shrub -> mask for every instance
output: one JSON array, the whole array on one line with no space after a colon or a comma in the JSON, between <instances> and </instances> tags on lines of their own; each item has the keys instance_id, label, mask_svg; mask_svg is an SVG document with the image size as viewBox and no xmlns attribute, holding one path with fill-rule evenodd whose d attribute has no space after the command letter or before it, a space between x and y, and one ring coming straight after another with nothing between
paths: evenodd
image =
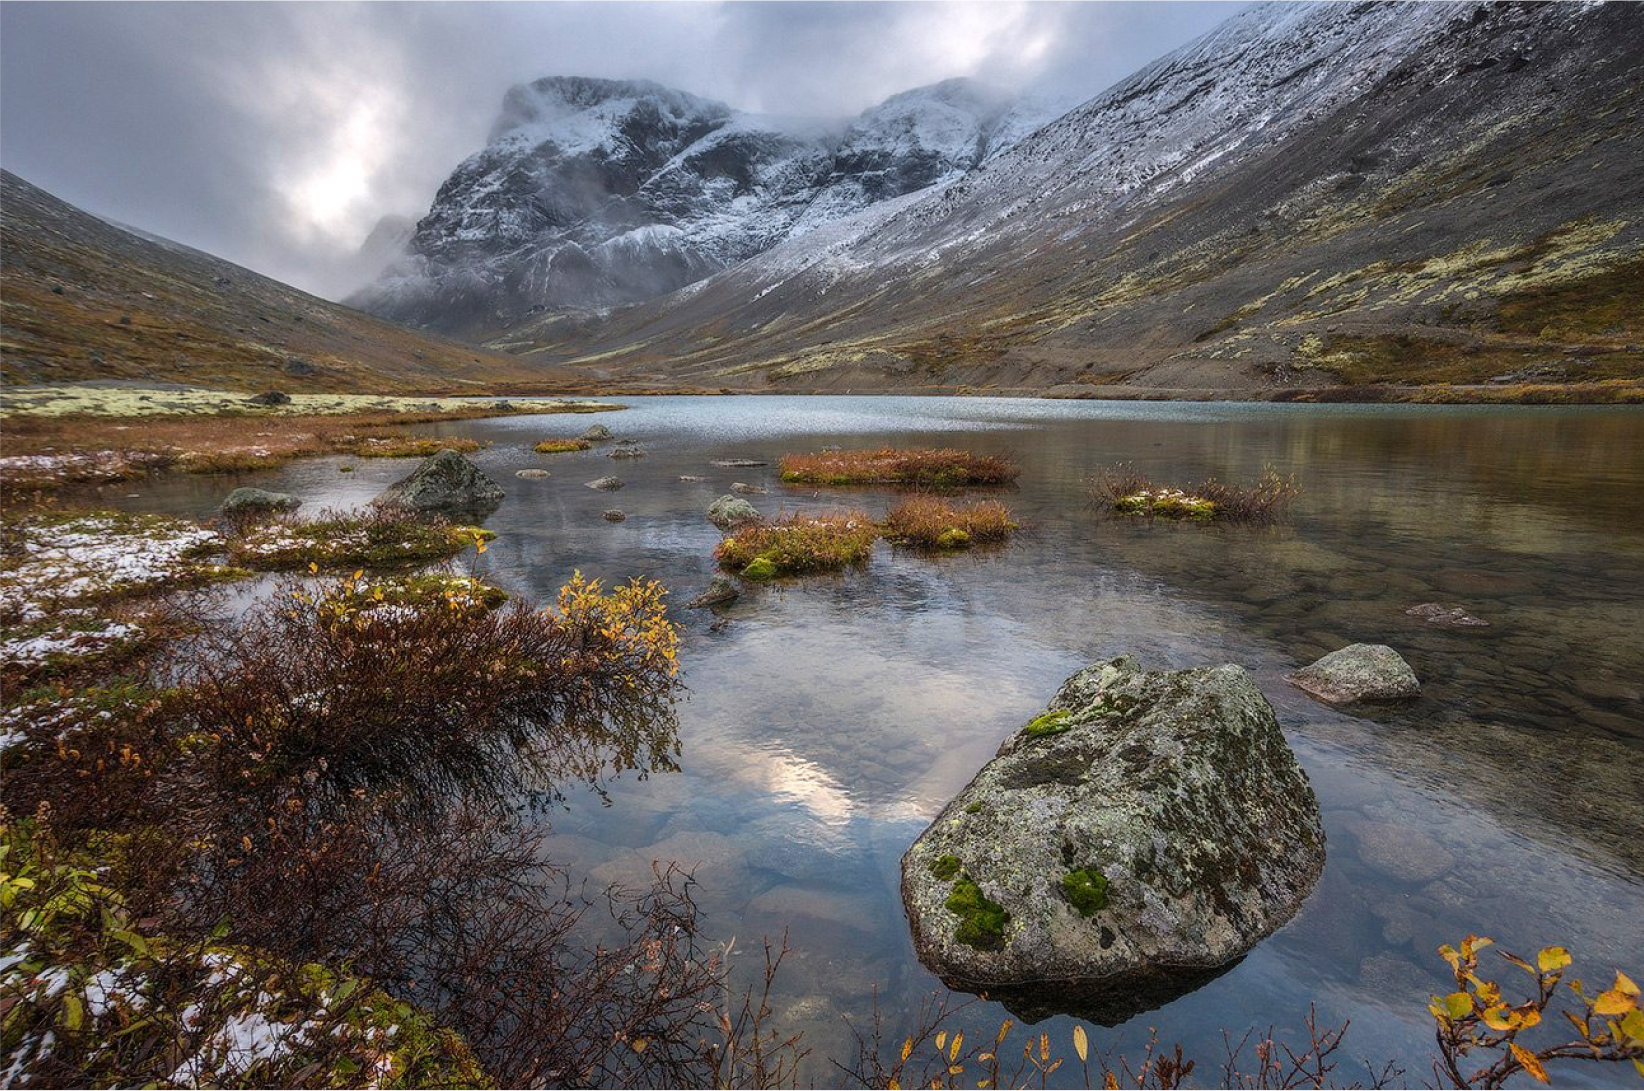
<instances>
[{"instance_id":1,"label":"shrub","mask_svg":"<svg viewBox=\"0 0 1644 1091\"><path fill-rule=\"evenodd\" d=\"M290 570L309 566L319 569L367 569L424 564L452 557L460 551L495 537L494 533L477 527L450 524L436 517L415 516L399 509L376 508L360 513L325 512L311 522L285 517L257 525L238 527L239 533L228 541L228 554L235 564L258 570Z\"/></svg>"},{"instance_id":2,"label":"shrub","mask_svg":"<svg viewBox=\"0 0 1644 1091\"><path fill-rule=\"evenodd\" d=\"M592 446L590 442L578 439L559 439L549 438L538 442L532 450L542 454L563 453L589 450Z\"/></svg>"},{"instance_id":3,"label":"shrub","mask_svg":"<svg viewBox=\"0 0 1644 1091\"><path fill-rule=\"evenodd\" d=\"M813 515L797 514L781 516L774 522L744 525L733 536L723 539L715 551L715 559L724 567L738 571L750 579L833 570L867 561L879 532L872 521L860 510Z\"/></svg>"},{"instance_id":4,"label":"shrub","mask_svg":"<svg viewBox=\"0 0 1644 1091\"><path fill-rule=\"evenodd\" d=\"M882 525L884 536L891 541L926 549L959 549L974 544L1005 541L1017 527L1005 506L997 501L980 501L966 505L953 505L933 495L907 497L891 508Z\"/></svg>"},{"instance_id":5,"label":"shrub","mask_svg":"<svg viewBox=\"0 0 1644 1091\"><path fill-rule=\"evenodd\" d=\"M1175 519L1263 523L1282 519L1299 490L1292 478L1281 477L1270 465L1251 488L1228 484L1210 478L1195 486L1182 487L1156 484L1130 467L1122 465L1099 472L1090 483L1091 490L1098 503L1117 514L1154 516Z\"/></svg>"},{"instance_id":6,"label":"shrub","mask_svg":"<svg viewBox=\"0 0 1644 1091\"><path fill-rule=\"evenodd\" d=\"M471 453L481 449L482 444L473 439L450 437L376 436L362 438L347 450L359 457L379 458L430 457L447 448L460 453Z\"/></svg>"},{"instance_id":7,"label":"shrub","mask_svg":"<svg viewBox=\"0 0 1644 1091\"><path fill-rule=\"evenodd\" d=\"M786 455L780 460L781 479L785 482L801 484L840 485L886 484L938 488L1005 484L1015 480L1020 471L1006 459L953 449L883 449L859 450Z\"/></svg>"}]
</instances>

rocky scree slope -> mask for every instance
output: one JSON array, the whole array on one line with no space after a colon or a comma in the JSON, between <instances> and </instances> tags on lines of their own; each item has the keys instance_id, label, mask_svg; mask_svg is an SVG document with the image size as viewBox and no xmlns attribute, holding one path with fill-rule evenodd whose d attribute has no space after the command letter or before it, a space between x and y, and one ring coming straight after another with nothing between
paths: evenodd
<instances>
[{"instance_id":1,"label":"rocky scree slope","mask_svg":"<svg viewBox=\"0 0 1644 1091\"><path fill-rule=\"evenodd\" d=\"M487 147L462 163L444 184L410 240L407 254L349 302L397 321L472 337L491 336L534 315L636 302L673 291L866 206L956 179L1046 119L1032 100L1015 103L972 81L958 79L898 94L843 127L760 116L649 82L553 76L509 91Z\"/></svg>"},{"instance_id":2,"label":"rocky scree slope","mask_svg":"<svg viewBox=\"0 0 1644 1091\"><path fill-rule=\"evenodd\" d=\"M565 388L567 374L500 353L414 332L316 297L201 252L116 227L58 199L9 172L0 172L0 355L6 384L54 383L91 380L145 380L317 392L480 393L500 389L518 393Z\"/></svg>"},{"instance_id":3,"label":"rocky scree slope","mask_svg":"<svg viewBox=\"0 0 1644 1091\"><path fill-rule=\"evenodd\" d=\"M1362 384L1573 382L1644 378L1644 308L1637 305L1644 264L1644 11L1626 4L1341 4L1255 6L941 187L880 203L777 246L682 292L599 316L539 317L508 332L507 347L546 362L569 362L608 382L739 389L842 390L981 389L1091 396L1275 395Z\"/></svg>"}]
</instances>

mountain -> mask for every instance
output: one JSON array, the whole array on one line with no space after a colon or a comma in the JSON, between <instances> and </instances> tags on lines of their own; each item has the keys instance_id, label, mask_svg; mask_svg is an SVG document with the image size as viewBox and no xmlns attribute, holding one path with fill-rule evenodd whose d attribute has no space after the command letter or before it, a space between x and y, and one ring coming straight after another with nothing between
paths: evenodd
<instances>
[{"instance_id":1,"label":"mountain","mask_svg":"<svg viewBox=\"0 0 1644 1091\"><path fill-rule=\"evenodd\" d=\"M866 205L664 297L600 313L537 316L515 323L493 342L545 362L572 364L597 381L697 388L948 391L965 388L1087 396L1288 395L1316 388L1409 383L1576 383L1644 377L1644 123L1644 10L1628 4L1329 3L1257 5L977 165L955 181Z\"/></svg>"},{"instance_id":2,"label":"mountain","mask_svg":"<svg viewBox=\"0 0 1644 1091\"><path fill-rule=\"evenodd\" d=\"M471 337L489 336L533 315L632 303L673 291L870 205L953 180L1003 149L1000 138L1018 139L1035 125L1030 109L972 81L957 79L897 95L842 126L759 116L649 82L553 76L509 91L487 146L456 168L411 237L409 253L348 302L396 321Z\"/></svg>"},{"instance_id":3,"label":"mountain","mask_svg":"<svg viewBox=\"0 0 1644 1091\"><path fill-rule=\"evenodd\" d=\"M327 301L177 243L114 226L56 198L9 172L0 171L0 336L6 384L118 379L158 380L262 390L454 394L505 391L519 393L564 389L567 373L501 353L411 331Z\"/></svg>"}]
</instances>

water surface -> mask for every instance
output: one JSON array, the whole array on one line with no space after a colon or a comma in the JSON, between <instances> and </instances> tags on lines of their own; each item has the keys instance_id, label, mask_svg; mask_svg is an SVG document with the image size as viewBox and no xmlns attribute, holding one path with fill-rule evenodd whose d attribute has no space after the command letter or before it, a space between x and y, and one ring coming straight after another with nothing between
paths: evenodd
<instances>
[{"instance_id":1,"label":"water surface","mask_svg":"<svg viewBox=\"0 0 1644 1091\"><path fill-rule=\"evenodd\" d=\"M641 574L664 580L682 603L709 581L716 534L702 511L735 480L770 489L752 501L766 512L853 505L880 515L893 491L789 489L775 479L780 454L828 445L954 445L1013 456L1024 470L1018 487L1001 494L1026 528L1008 548L933 559L881 546L862 570L751 589L729 610L679 612L686 629L681 770L573 796L552 818L555 855L602 881L642 881L655 858L695 865L707 927L718 938L736 937L752 970L759 936L789 931L796 950L784 968L779 1007L805 1023L818 1053L850 1051L839 1015L862 1016L875 989L893 1014L940 985L913 956L897 888L900 854L1009 733L1036 714L1068 673L1126 651L1155 668L1238 662L1253 671L1316 787L1329 839L1327 871L1299 916L1224 976L1097 1037L1135 1055L1151 1027L1186 1045L1208 1079L1224 1055L1222 1029L1295 1029L1313 1002L1326 1022L1352 1021L1342 1078L1360 1057L1401 1062L1407 1083L1430 1081L1427 995L1447 989L1435 947L1476 931L1517 952L1564 943L1589 981L1644 968L1644 518L1644 414L1625 409L1293 406L862 397L654 397L605 417L517 417L426 428L494 442L474 459L509 490L479 572L515 593L546 600L573 571L615 580ZM1270 528L1179 525L1107 518L1090 504L1085 481L1095 469L1124 460L1160 480L1251 479L1270 463L1304 487L1290 523ZM363 503L412 464L328 457L237 480L179 477L107 490L124 505L201 515L242 482L293 491L314 508ZM1407 656L1426 687L1418 702L1360 717L1328 709L1285 685L1280 675L1351 641L1388 642ZM538 438L576 435L593 419L645 444L645 459L531 453ZM1403 611L1429 600L1461 605L1492 626L1460 631L1431 628ZM582 483L613 472L628 484L613 494ZM765 468L713 468L726 456L768 461ZM1042 1025L1065 1044L1069 1025L1060 1016ZM525 467L549 468L548 480L516 479Z\"/></svg>"}]
</instances>

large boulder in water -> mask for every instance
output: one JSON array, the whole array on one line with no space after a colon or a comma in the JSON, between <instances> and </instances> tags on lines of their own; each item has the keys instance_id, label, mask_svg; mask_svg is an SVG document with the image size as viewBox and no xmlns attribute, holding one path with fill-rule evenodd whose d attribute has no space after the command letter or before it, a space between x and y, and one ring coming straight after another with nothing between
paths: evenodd
<instances>
[{"instance_id":1,"label":"large boulder in water","mask_svg":"<svg viewBox=\"0 0 1644 1091\"><path fill-rule=\"evenodd\" d=\"M392 485L372 501L374 505L415 511L468 516L488 514L499 505L505 494L500 486L459 453L446 449L427 459L408 475Z\"/></svg>"},{"instance_id":2,"label":"large boulder in water","mask_svg":"<svg viewBox=\"0 0 1644 1091\"><path fill-rule=\"evenodd\" d=\"M1178 995L1225 969L1295 914L1323 869L1325 841L1315 794L1279 729L1272 709L1245 669L1232 665L1180 671L1145 672L1128 656L1082 670L1067 681L1046 710L1010 738L910 848L902 860L902 892L919 958L952 987L983 990L1030 1019L1065 1010L1109 1025Z\"/></svg>"},{"instance_id":3,"label":"large boulder in water","mask_svg":"<svg viewBox=\"0 0 1644 1091\"><path fill-rule=\"evenodd\" d=\"M715 500L707 509L707 519L722 531L727 531L746 524L761 522L763 517L749 502L738 496L726 494Z\"/></svg>"},{"instance_id":4,"label":"large boulder in water","mask_svg":"<svg viewBox=\"0 0 1644 1091\"><path fill-rule=\"evenodd\" d=\"M1333 704L1359 702L1391 701L1412 698L1419 694L1420 684L1409 664L1392 647L1376 644L1353 644L1326 655L1306 667L1286 675L1286 680L1316 698Z\"/></svg>"},{"instance_id":5,"label":"large boulder in water","mask_svg":"<svg viewBox=\"0 0 1644 1091\"><path fill-rule=\"evenodd\" d=\"M232 518L289 512L301 506L302 501L293 495L254 487L238 487L231 491L219 507L220 514Z\"/></svg>"}]
</instances>

